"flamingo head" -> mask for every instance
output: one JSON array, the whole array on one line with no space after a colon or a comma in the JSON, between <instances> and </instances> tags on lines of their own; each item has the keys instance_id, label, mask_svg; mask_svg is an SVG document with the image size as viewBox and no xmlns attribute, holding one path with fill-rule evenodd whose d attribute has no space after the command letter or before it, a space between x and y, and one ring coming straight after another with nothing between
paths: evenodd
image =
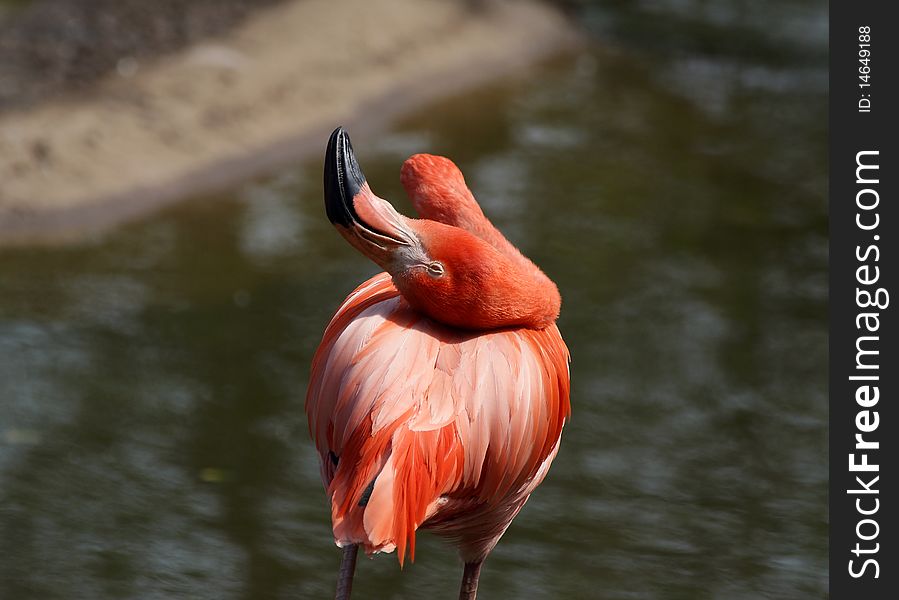
<instances>
[{"instance_id":1,"label":"flamingo head","mask_svg":"<svg viewBox=\"0 0 899 600\"><path fill-rule=\"evenodd\" d=\"M545 275L502 238L502 244L461 227L434 220L409 218L397 212L392 205L372 192L357 161L348 135L343 128L337 128L331 135L326 153L324 169L325 206L328 218L346 240L390 274L398 290L410 305L433 320L455 327L474 330L487 330L508 327L527 327L540 329L549 325L557 318L561 301L556 287ZM440 211L450 210L443 201ZM416 208L421 212L420 202L415 201Z\"/></svg>"}]
</instances>

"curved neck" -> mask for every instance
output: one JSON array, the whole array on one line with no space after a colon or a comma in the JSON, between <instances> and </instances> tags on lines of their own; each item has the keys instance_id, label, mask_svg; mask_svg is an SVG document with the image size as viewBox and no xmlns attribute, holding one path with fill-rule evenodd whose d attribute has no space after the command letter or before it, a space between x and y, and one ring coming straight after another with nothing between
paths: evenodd
<instances>
[{"instance_id":1,"label":"curved neck","mask_svg":"<svg viewBox=\"0 0 899 600\"><path fill-rule=\"evenodd\" d=\"M401 181L414 207L422 219L444 225L473 237L478 243L467 243L459 238L455 248L443 248L447 255L455 255L457 265L466 262L462 254L477 254L483 264L494 264L493 272L489 277L482 272L477 278L496 279L496 285L480 285L481 304L492 305L491 310L481 311L486 315L482 322L492 327L511 325L541 328L553 323L559 314L561 300L557 287L535 264L521 253L485 216L457 166L447 158L426 154L417 154L406 160L401 171ZM415 297L415 292L410 288L407 295ZM487 249L476 249L482 243ZM429 303L422 297L422 305Z\"/></svg>"},{"instance_id":2,"label":"curved neck","mask_svg":"<svg viewBox=\"0 0 899 600\"><path fill-rule=\"evenodd\" d=\"M492 223L483 212L474 196L466 184L463 175L452 161L443 157L428 155L415 155L406 161L401 172L401 181L415 209L421 218L460 228L487 242L504 255L530 273L537 279L552 283L538 267L518 250Z\"/></svg>"}]
</instances>

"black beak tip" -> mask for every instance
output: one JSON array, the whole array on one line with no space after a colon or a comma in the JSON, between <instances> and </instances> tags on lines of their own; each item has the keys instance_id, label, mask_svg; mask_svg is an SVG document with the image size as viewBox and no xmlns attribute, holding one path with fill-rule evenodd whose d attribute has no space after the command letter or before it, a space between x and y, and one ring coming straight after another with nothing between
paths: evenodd
<instances>
[{"instance_id":1,"label":"black beak tip","mask_svg":"<svg viewBox=\"0 0 899 600\"><path fill-rule=\"evenodd\" d=\"M348 227L354 222L359 222L353 206L353 199L360 191L366 180L364 175L356 160L349 136L344 127L337 127L331 134L326 151L324 163L324 176L323 180L326 212L329 219L333 224Z\"/></svg>"}]
</instances>

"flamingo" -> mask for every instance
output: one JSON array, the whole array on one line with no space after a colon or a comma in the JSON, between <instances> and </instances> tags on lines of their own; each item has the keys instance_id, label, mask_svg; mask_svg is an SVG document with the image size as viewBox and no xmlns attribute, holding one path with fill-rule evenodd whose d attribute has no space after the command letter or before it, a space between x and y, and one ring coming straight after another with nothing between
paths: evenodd
<instances>
[{"instance_id":1,"label":"flamingo","mask_svg":"<svg viewBox=\"0 0 899 600\"><path fill-rule=\"evenodd\" d=\"M479 207L457 166L447 158L425 154L412 155L402 166L401 181L421 219L406 218L372 192L358 164L347 132L339 126L329 138L324 167L325 208L330 221L350 244L385 270L361 284L349 295L328 324L313 360L305 407L311 432L320 460L321 475L329 499L334 540L343 550L335 598L349 598L359 546L369 553L396 551L401 568L406 558L414 560L416 531L424 528L446 538L456 546L464 563L460 600L475 600L482 564L533 491L542 481L558 451L563 425L570 416L568 350L555 323L562 302L556 285L493 226Z\"/></svg>"}]
</instances>

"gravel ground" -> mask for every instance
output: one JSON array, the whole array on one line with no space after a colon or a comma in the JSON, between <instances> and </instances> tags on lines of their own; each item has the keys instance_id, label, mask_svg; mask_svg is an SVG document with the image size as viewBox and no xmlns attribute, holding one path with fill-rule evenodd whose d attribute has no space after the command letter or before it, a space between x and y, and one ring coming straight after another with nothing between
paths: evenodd
<instances>
[{"instance_id":1,"label":"gravel ground","mask_svg":"<svg viewBox=\"0 0 899 600\"><path fill-rule=\"evenodd\" d=\"M33 0L29 2L5 2L0 1L0 28L0 110L27 107L56 94L82 90L113 69L127 72L137 59L179 49L207 36L224 33L239 23L254 10L277 3L282 0Z\"/></svg>"}]
</instances>

